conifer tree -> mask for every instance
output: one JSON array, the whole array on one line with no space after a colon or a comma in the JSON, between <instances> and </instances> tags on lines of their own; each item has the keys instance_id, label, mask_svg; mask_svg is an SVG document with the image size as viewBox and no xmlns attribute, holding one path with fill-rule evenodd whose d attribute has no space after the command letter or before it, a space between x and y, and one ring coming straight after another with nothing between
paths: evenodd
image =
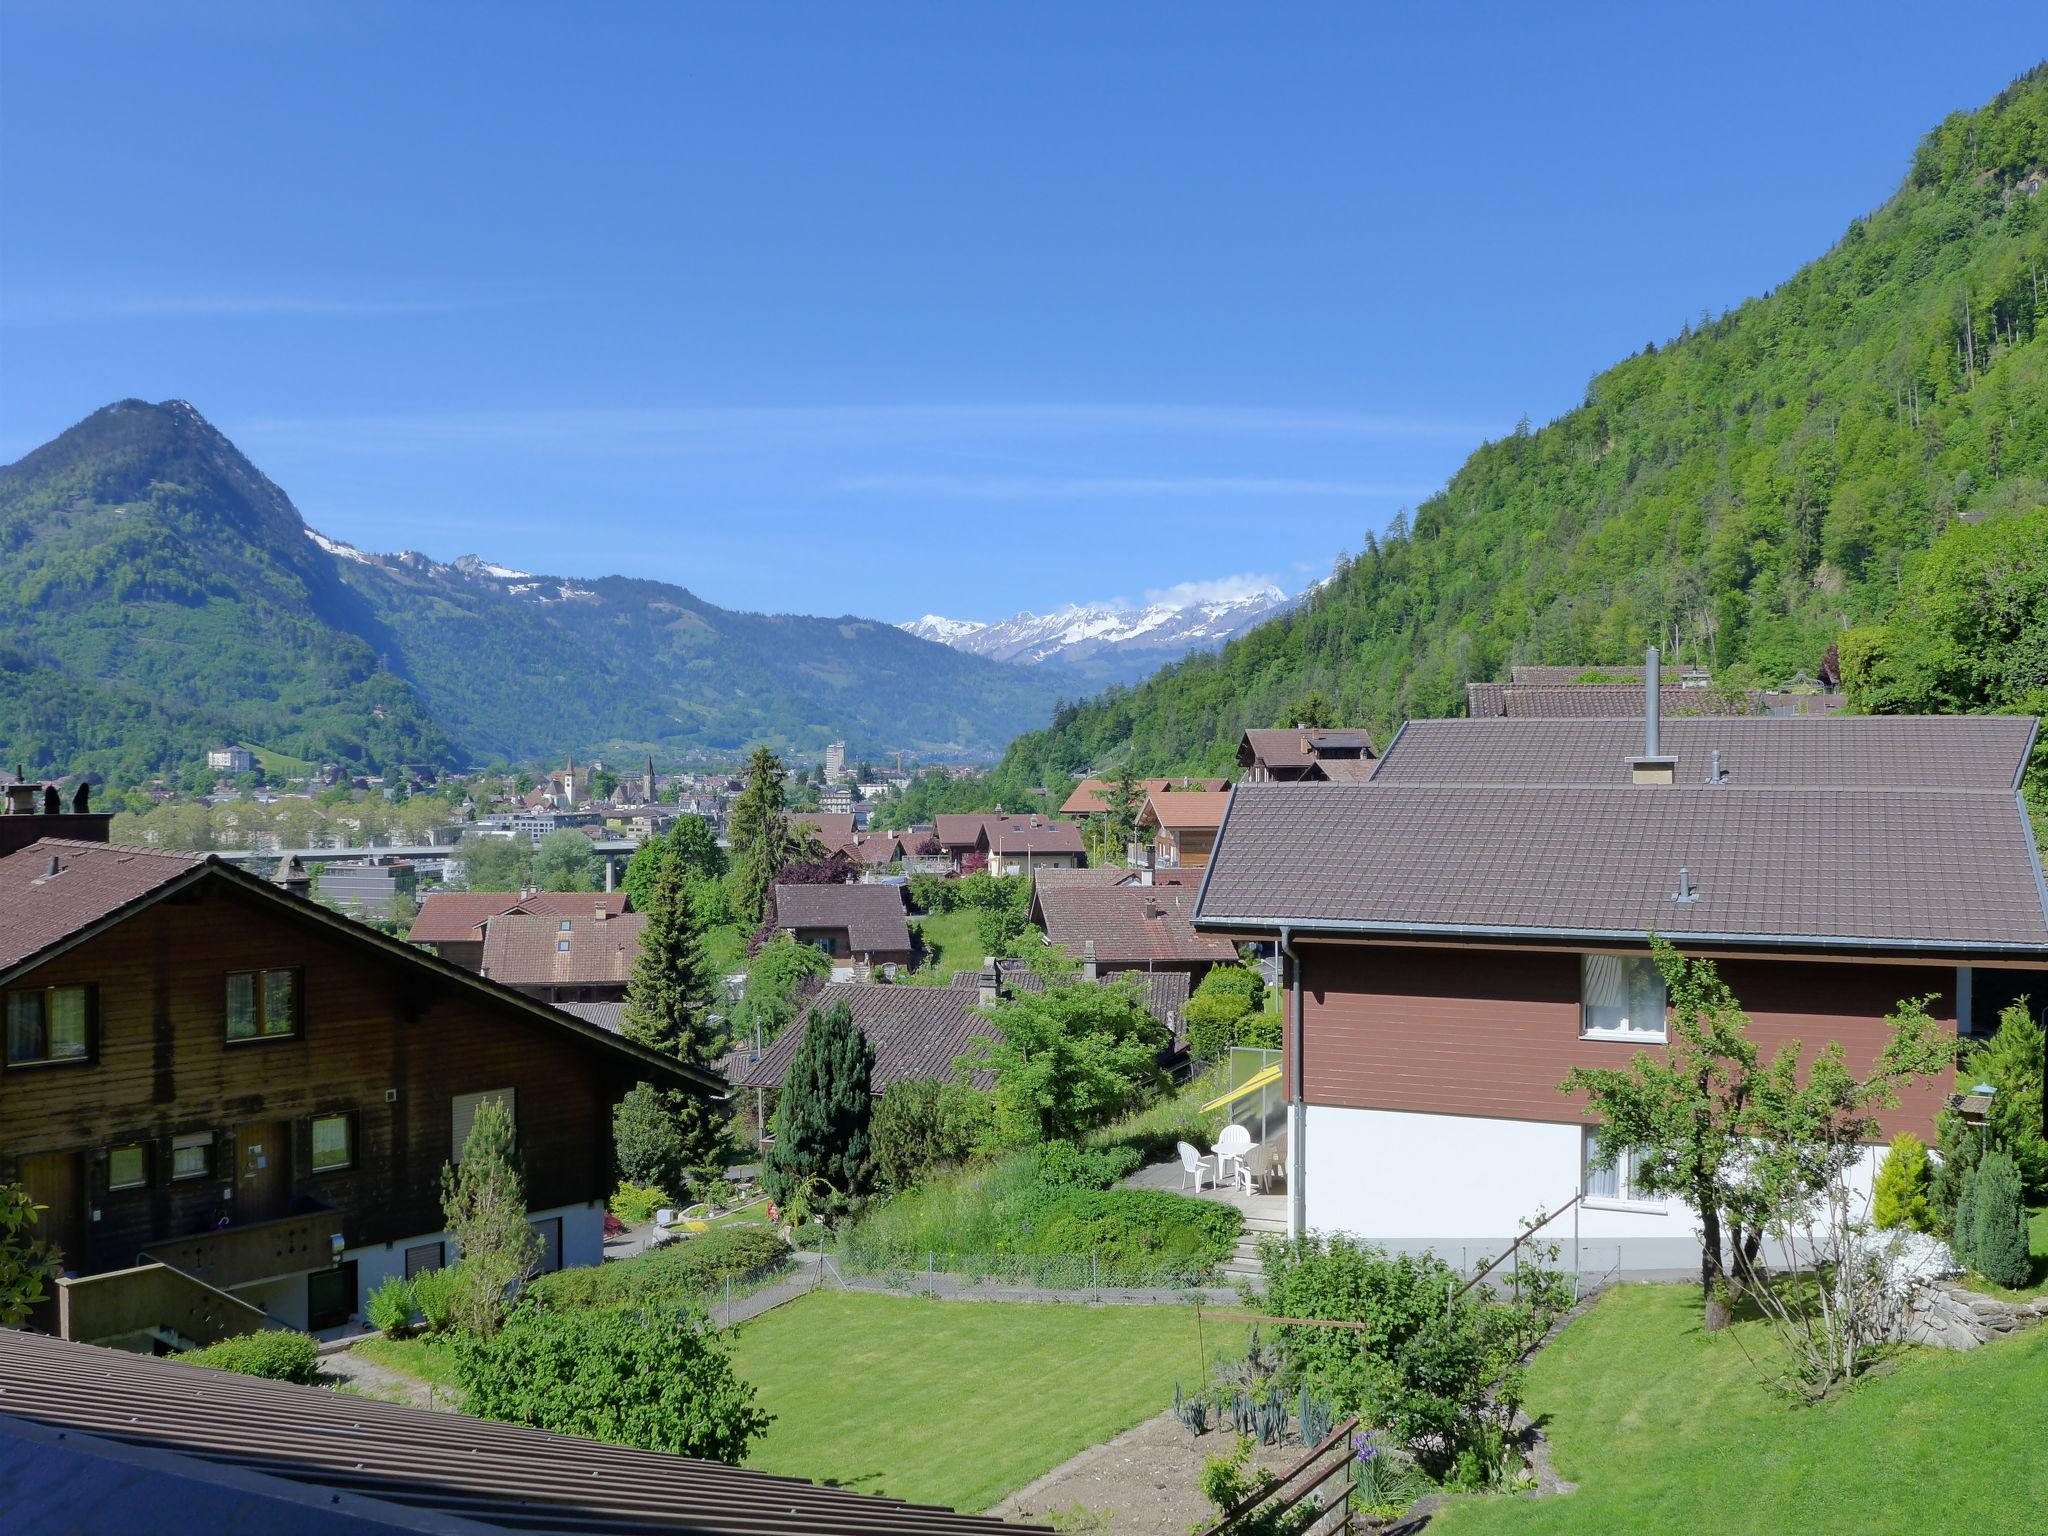
<instances>
[{"instance_id":1,"label":"conifer tree","mask_svg":"<svg viewBox=\"0 0 2048 1536\"><path fill-rule=\"evenodd\" d=\"M2026 1214L2022 1204L2020 1174L2011 1156L1995 1146L1984 1157L1972 1182L1971 1213L1971 1241L1967 1261L1988 1279L2002 1286L2021 1287L2029 1283L2031 1266Z\"/></svg>"},{"instance_id":2,"label":"conifer tree","mask_svg":"<svg viewBox=\"0 0 2048 1536\"><path fill-rule=\"evenodd\" d=\"M871 1077L874 1059L873 1048L853 1022L849 1006L842 1000L813 1013L784 1083L773 1119L774 1142L765 1159L763 1183L779 1204L789 1207L794 1196L813 1209L837 1204L866 1190L870 1174Z\"/></svg>"},{"instance_id":3,"label":"conifer tree","mask_svg":"<svg viewBox=\"0 0 2048 1536\"><path fill-rule=\"evenodd\" d=\"M764 746L755 750L749 761L746 787L734 805L728 826L735 883L734 900L744 922L757 923L763 921L777 871L786 860L790 844L784 764L774 752Z\"/></svg>"},{"instance_id":4,"label":"conifer tree","mask_svg":"<svg viewBox=\"0 0 2048 1536\"><path fill-rule=\"evenodd\" d=\"M1901 1132L1895 1137L1877 1175L1874 1187L1873 1220L1880 1229L1903 1228L1923 1232L1934 1231L1934 1215L1929 1198L1931 1167L1925 1144L1911 1132Z\"/></svg>"},{"instance_id":5,"label":"conifer tree","mask_svg":"<svg viewBox=\"0 0 2048 1536\"><path fill-rule=\"evenodd\" d=\"M690 894L684 860L669 856L658 863L647 906L639 953L628 988L622 1031L629 1038L688 1065L708 1069L723 1047L722 1033L712 1019L714 984ZM677 1168L703 1172L722 1167L729 1137L727 1107L696 1093L644 1085L621 1105L615 1119L615 1145L623 1174L679 1194Z\"/></svg>"},{"instance_id":6,"label":"conifer tree","mask_svg":"<svg viewBox=\"0 0 2048 1536\"><path fill-rule=\"evenodd\" d=\"M2048 1190L2048 1110L2044 1110L2044 1034L2023 1000L2009 1006L2001 1012L2000 1027L1989 1043L1965 1062L1964 1071L1974 1079L1991 1083L1996 1089L1987 1113L1988 1137L1992 1145L2003 1148L2017 1167L2025 1195L2035 1198Z\"/></svg>"},{"instance_id":7,"label":"conifer tree","mask_svg":"<svg viewBox=\"0 0 2048 1536\"><path fill-rule=\"evenodd\" d=\"M529 1223L513 1118L502 1100L493 1098L478 1105L458 1163L444 1164L440 1179L444 1220L458 1252L455 1316L463 1330L481 1338L494 1334L503 1318L508 1287L530 1275L541 1254L541 1241Z\"/></svg>"}]
</instances>

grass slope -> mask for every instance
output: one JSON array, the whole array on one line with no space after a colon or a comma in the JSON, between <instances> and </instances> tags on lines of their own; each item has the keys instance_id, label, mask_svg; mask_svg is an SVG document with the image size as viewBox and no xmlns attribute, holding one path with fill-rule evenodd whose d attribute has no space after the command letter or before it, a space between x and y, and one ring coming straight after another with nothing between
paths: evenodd
<instances>
[{"instance_id":1,"label":"grass slope","mask_svg":"<svg viewBox=\"0 0 2048 1536\"><path fill-rule=\"evenodd\" d=\"M964 910L933 914L911 919L925 946L932 953L929 968L935 977L948 979L959 970L977 968L982 958L976 911Z\"/></svg>"},{"instance_id":2,"label":"grass slope","mask_svg":"<svg viewBox=\"0 0 2048 1536\"><path fill-rule=\"evenodd\" d=\"M1053 1466L1169 1407L1176 1379L1191 1386L1206 1378L1193 1312L1184 1306L1104 1307L931 1301L907 1297L824 1291L770 1312L739 1330L735 1365L777 1420L749 1458L755 1468L969 1510L983 1510ZM1243 1329L1209 1323L1205 1328L1208 1359L1244 1345Z\"/></svg>"},{"instance_id":3,"label":"grass slope","mask_svg":"<svg viewBox=\"0 0 2048 1536\"><path fill-rule=\"evenodd\" d=\"M1609 1294L1530 1366L1528 1409L1545 1422L1560 1475L1581 1485L1573 1495L1538 1501L1495 1498L1455 1503L1431 1525L1451 1536L1485 1533L1712 1532L1714 1536L1961 1531L1986 1536L2039 1532L2048 1506L2048 1459L2040 1438L2040 1409L2048 1400L2048 1327L1968 1353L1914 1350L1834 1404L1809 1410L1788 1406L1765 1390L1743 1346L1763 1358L1772 1346L1757 1323L1709 1337L1699 1326L1697 1297L1685 1286L1626 1286Z\"/></svg>"}]
</instances>

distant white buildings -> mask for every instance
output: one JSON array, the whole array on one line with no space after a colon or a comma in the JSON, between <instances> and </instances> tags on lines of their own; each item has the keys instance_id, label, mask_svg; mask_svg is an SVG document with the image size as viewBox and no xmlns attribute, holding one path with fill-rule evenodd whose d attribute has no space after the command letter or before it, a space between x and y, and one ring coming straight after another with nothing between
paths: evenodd
<instances>
[{"instance_id":1,"label":"distant white buildings","mask_svg":"<svg viewBox=\"0 0 2048 1536\"><path fill-rule=\"evenodd\" d=\"M825 748L823 769L827 783L838 783L846 774L846 744L842 741L834 741Z\"/></svg>"},{"instance_id":2,"label":"distant white buildings","mask_svg":"<svg viewBox=\"0 0 2048 1536\"><path fill-rule=\"evenodd\" d=\"M248 773L254 771L256 765L252 753L242 746L228 746L209 750L207 757L207 766L210 771L233 775Z\"/></svg>"}]
</instances>

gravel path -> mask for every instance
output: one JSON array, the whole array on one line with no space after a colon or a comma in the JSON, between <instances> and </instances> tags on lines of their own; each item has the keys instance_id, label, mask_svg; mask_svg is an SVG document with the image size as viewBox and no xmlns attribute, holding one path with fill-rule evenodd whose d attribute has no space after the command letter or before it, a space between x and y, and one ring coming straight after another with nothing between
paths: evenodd
<instances>
[{"instance_id":1,"label":"gravel path","mask_svg":"<svg viewBox=\"0 0 2048 1536\"><path fill-rule=\"evenodd\" d=\"M319 1362L319 1380L322 1385L333 1387L347 1386L364 1396L440 1411L455 1412L455 1405L447 1394L428 1383L392 1371L350 1350L327 1354Z\"/></svg>"}]
</instances>

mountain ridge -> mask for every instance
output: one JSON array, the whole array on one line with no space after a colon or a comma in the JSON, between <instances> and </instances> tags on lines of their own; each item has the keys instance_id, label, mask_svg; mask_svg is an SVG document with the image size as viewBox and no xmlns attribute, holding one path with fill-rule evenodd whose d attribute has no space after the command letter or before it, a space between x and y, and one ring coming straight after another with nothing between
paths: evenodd
<instances>
[{"instance_id":1,"label":"mountain ridge","mask_svg":"<svg viewBox=\"0 0 2048 1536\"><path fill-rule=\"evenodd\" d=\"M604 750L736 752L758 740L805 752L843 738L858 752L894 748L955 755L989 753L1047 714L1056 682L923 641L877 619L727 611L680 586L637 578L536 575L470 555L445 564L417 552L377 555L308 527L289 498L188 402L124 400L103 408L0 471L0 744L42 772L96 771L127 780L189 768L207 746L246 740L300 758L374 768L397 762L454 763Z\"/></svg>"},{"instance_id":2,"label":"mountain ridge","mask_svg":"<svg viewBox=\"0 0 2048 1536\"><path fill-rule=\"evenodd\" d=\"M1025 610L995 622L952 619L931 613L900 626L911 634L994 660L1063 670L1088 683L1130 682L1189 652L1218 645L1280 611L1293 601L1278 586L1267 584L1234 598L1157 601L1145 605L1068 603L1043 615Z\"/></svg>"}]
</instances>

